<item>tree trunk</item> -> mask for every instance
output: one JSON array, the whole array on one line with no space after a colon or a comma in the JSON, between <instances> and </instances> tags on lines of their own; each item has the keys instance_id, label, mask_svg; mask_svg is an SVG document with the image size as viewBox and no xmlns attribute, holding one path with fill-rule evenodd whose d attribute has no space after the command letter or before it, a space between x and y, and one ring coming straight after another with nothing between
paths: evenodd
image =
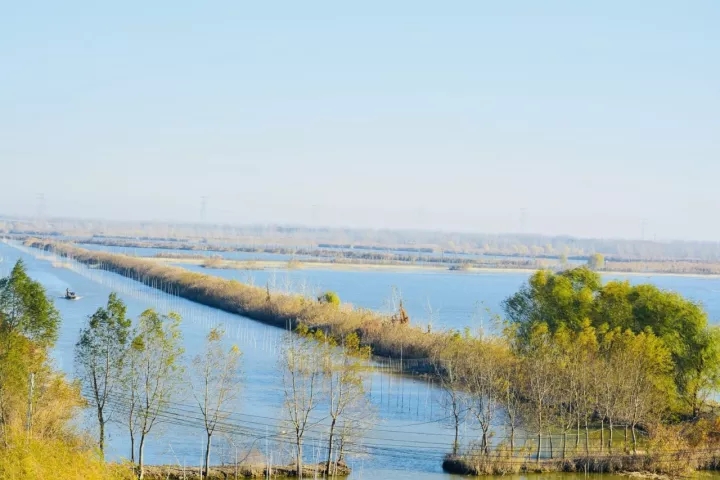
<instances>
[{"instance_id":1,"label":"tree trunk","mask_svg":"<svg viewBox=\"0 0 720 480\"><path fill-rule=\"evenodd\" d=\"M511 427L510 436L510 455L511 457L514 456L514 441L515 431L514 426Z\"/></svg>"},{"instance_id":2,"label":"tree trunk","mask_svg":"<svg viewBox=\"0 0 720 480\"><path fill-rule=\"evenodd\" d=\"M296 464L297 476L299 480L302 480L302 441L299 437L296 441Z\"/></svg>"},{"instance_id":3,"label":"tree trunk","mask_svg":"<svg viewBox=\"0 0 720 480\"><path fill-rule=\"evenodd\" d=\"M586 455L589 455L589 430L587 422L587 420L586 419L585 426L585 447Z\"/></svg>"},{"instance_id":4,"label":"tree trunk","mask_svg":"<svg viewBox=\"0 0 720 480\"><path fill-rule=\"evenodd\" d=\"M139 480L144 480L144 452L145 436L144 432L141 436L140 440L138 456L139 470Z\"/></svg>"},{"instance_id":5,"label":"tree trunk","mask_svg":"<svg viewBox=\"0 0 720 480\"><path fill-rule=\"evenodd\" d=\"M332 453L333 442L334 430L336 422L336 418L333 418L330 427L328 445L328 452L326 468L326 472L329 478L330 474L331 475Z\"/></svg>"},{"instance_id":6,"label":"tree trunk","mask_svg":"<svg viewBox=\"0 0 720 480\"><path fill-rule=\"evenodd\" d=\"M99 439L98 444L102 460L104 458L105 434L105 420L104 422L102 407L101 409L99 405L97 408L97 415L99 426Z\"/></svg>"},{"instance_id":7,"label":"tree trunk","mask_svg":"<svg viewBox=\"0 0 720 480\"><path fill-rule=\"evenodd\" d=\"M566 457L566 451L567 435L567 431L566 431L564 432L563 432L562 451L562 459L565 459Z\"/></svg>"},{"instance_id":8,"label":"tree trunk","mask_svg":"<svg viewBox=\"0 0 720 480\"><path fill-rule=\"evenodd\" d=\"M602 453L604 450L604 418L602 418L601 421L600 440L600 452Z\"/></svg>"},{"instance_id":9,"label":"tree trunk","mask_svg":"<svg viewBox=\"0 0 720 480\"><path fill-rule=\"evenodd\" d=\"M626 424L624 427L624 447L626 454L628 451L628 429Z\"/></svg>"},{"instance_id":10,"label":"tree trunk","mask_svg":"<svg viewBox=\"0 0 720 480\"><path fill-rule=\"evenodd\" d=\"M536 457L536 461L538 464L540 460L541 446L541 433L539 432L537 436L538 436L538 441Z\"/></svg>"},{"instance_id":11,"label":"tree trunk","mask_svg":"<svg viewBox=\"0 0 720 480\"><path fill-rule=\"evenodd\" d=\"M631 426L632 439L633 447L633 453L636 454L637 452L636 445L637 447L637 442L636 435L635 426L634 422Z\"/></svg>"},{"instance_id":12,"label":"tree trunk","mask_svg":"<svg viewBox=\"0 0 720 480\"><path fill-rule=\"evenodd\" d=\"M131 451L130 459L132 464L135 465L135 442L134 433L132 429L129 430L130 435Z\"/></svg>"},{"instance_id":13,"label":"tree trunk","mask_svg":"<svg viewBox=\"0 0 720 480\"><path fill-rule=\"evenodd\" d=\"M613 425L612 418L609 418L609 432L608 451L610 453L612 453L613 433Z\"/></svg>"},{"instance_id":14,"label":"tree trunk","mask_svg":"<svg viewBox=\"0 0 720 480\"><path fill-rule=\"evenodd\" d=\"M453 455L457 455L458 451L459 428L459 420L456 416L455 423L455 429L453 447Z\"/></svg>"},{"instance_id":15,"label":"tree trunk","mask_svg":"<svg viewBox=\"0 0 720 480\"><path fill-rule=\"evenodd\" d=\"M551 432L550 431L548 435L549 439L549 447L550 453L549 451L550 457L550 459L553 459L554 457L553 444L553 437Z\"/></svg>"},{"instance_id":16,"label":"tree trunk","mask_svg":"<svg viewBox=\"0 0 720 480\"><path fill-rule=\"evenodd\" d=\"M212 434L208 432L207 437L207 443L205 453L203 478L208 478L209 472L209 465L211 446L211 438Z\"/></svg>"},{"instance_id":17,"label":"tree trunk","mask_svg":"<svg viewBox=\"0 0 720 480\"><path fill-rule=\"evenodd\" d=\"M575 447L575 451L577 452L579 448L580 439L581 431L581 424L580 419L578 416L577 421L576 438Z\"/></svg>"}]
</instances>

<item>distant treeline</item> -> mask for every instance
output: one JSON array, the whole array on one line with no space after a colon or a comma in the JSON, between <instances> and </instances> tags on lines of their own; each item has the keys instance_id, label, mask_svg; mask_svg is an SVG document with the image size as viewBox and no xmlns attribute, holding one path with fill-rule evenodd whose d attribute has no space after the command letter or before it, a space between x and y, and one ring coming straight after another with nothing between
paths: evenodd
<instances>
[{"instance_id":1,"label":"distant treeline","mask_svg":"<svg viewBox=\"0 0 720 480\"><path fill-rule=\"evenodd\" d=\"M362 246L382 250L392 249L419 253L442 252L458 254L481 253L497 255L519 255L537 258L574 257L586 257L594 253L602 253L609 259L621 259L641 261L684 260L720 261L720 243L704 241L661 241L589 238L508 233L498 234L408 230L383 230L273 225L227 225L180 223L100 221L55 218L47 221L28 219L0 219L0 234L30 234L38 236L63 236L75 238L117 238L206 243L234 245L241 244L274 244L286 246L313 245Z\"/></svg>"},{"instance_id":2,"label":"distant treeline","mask_svg":"<svg viewBox=\"0 0 720 480\"><path fill-rule=\"evenodd\" d=\"M371 246L356 246L351 248L346 245L320 244L315 249L274 246L231 246L205 243L171 242L156 240L142 240L111 238L95 238L82 242L88 244L134 248L149 248L217 252L237 252L278 254L311 257L301 260L306 262L359 263L398 265L416 265L445 266L454 271L466 271L472 268L499 268L514 269L565 268L568 261L581 262L588 262L592 256L572 256L567 258L549 255L540 255L533 258L523 257L518 254L506 255L500 254L479 256L475 258L450 252L440 255L426 255L410 253L402 249L383 249ZM720 274L720 261L709 261L693 260L636 261L611 256L605 258L605 264L602 270L615 272L688 274L705 275ZM158 253L156 257L173 258L205 258L198 254Z\"/></svg>"}]
</instances>

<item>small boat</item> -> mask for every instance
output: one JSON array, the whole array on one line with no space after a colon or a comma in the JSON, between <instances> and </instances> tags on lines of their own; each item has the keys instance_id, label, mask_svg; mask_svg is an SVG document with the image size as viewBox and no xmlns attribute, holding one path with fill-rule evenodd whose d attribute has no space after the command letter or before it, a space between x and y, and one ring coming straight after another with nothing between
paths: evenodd
<instances>
[{"instance_id":1,"label":"small boat","mask_svg":"<svg viewBox=\"0 0 720 480\"><path fill-rule=\"evenodd\" d=\"M76 293L71 291L68 290L70 289L66 289L66 293L64 298L69 300L73 300L77 299Z\"/></svg>"}]
</instances>

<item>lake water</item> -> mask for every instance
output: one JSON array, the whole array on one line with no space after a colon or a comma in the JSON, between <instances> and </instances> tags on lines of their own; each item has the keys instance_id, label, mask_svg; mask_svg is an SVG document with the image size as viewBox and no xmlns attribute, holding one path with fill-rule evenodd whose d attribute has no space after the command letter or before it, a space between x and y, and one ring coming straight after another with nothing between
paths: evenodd
<instances>
[{"instance_id":1,"label":"lake water","mask_svg":"<svg viewBox=\"0 0 720 480\"><path fill-rule=\"evenodd\" d=\"M110 291L117 291L128 306L128 313L135 318L146 308L154 308L162 312L176 311L183 316L182 328L187 359L199 353L209 329L217 325L225 325L229 341L237 344L242 351L243 389L240 402L227 409L236 412L226 422L225 431L216 433L213 463L232 463L235 454L233 444L238 446L239 458L250 448L272 457L274 461L289 451L289 439L279 432L288 428L283 425L281 377L277 365L283 334L281 330L165 294L115 274L68 263L62 268L53 257L36 258L42 252L21 249L0 242L0 274L7 275L17 259L22 258L27 265L30 276L43 284L62 315L63 321L54 355L57 366L69 374L73 375L73 348L86 317L105 304ZM348 448L354 478L448 478L441 470L441 462L452 441L452 434L443 424L444 415L438 404L439 390L426 382L374 372L366 376L377 423L364 440ZM199 465L201 458L204 433L190 394L177 400L149 440L145 450L148 464ZM109 430L108 457L116 459L128 456L129 442L125 430L114 424ZM321 458L324 441L320 445L319 436L325 428L314 427L306 435L307 461ZM62 299L66 288L76 291L81 298L75 302ZM123 395L117 394L116 405L122 409ZM464 432L465 438L474 437L473 432Z\"/></svg>"},{"instance_id":2,"label":"lake water","mask_svg":"<svg viewBox=\"0 0 720 480\"><path fill-rule=\"evenodd\" d=\"M493 330L493 315L502 314L501 302L520 288L531 274L525 271L501 271L467 272L436 269L420 270L394 269L344 271L340 269L295 269L247 270L207 269L199 266L178 263L177 265L190 270L263 286L270 284L272 289L314 295L330 290L337 292L343 302L371 309L390 312L392 308L393 289L400 294L413 323L424 326L431 322L433 327L459 329L465 328ZM603 280L628 280L632 283L652 283L661 288L675 291L703 305L712 324L720 324L720 277L629 274L603 274ZM225 258L243 260L289 261L292 257L288 255L236 252L220 252ZM84 245L83 247L138 256L151 256L167 250L144 248L109 247L96 245ZM191 252L211 255L211 252Z\"/></svg>"},{"instance_id":3,"label":"lake water","mask_svg":"<svg viewBox=\"0 0 720 480\"><path fill-rule=\"evenodd\" d=\"M472 272L454 272L438 270L360 270L353 271L308 269L247 271L243 270L209 269L194 265L178 265L190 270L263 286L269 283L273 289L316 295L327 290L336 291L343 302L375 310L392 311L392 289L399 291L413 324L425 325L431 320L434 328L462 329L468 327L474 330L482 328L487 332L493 330L493 316L502 314L502 301L517 291L529 279L530 273L524 271ZM720 323L720 277L653 275L621 275L603 275L604 280L628 280L632 283L652 283L663 289L673 290L695 301L700 302L708 313L709 321L714 324Z\"/></svg>"},{"instance_id":4,"label":"lake water","mask_svg":"<svg viewBox=\"0 0 720 480\"><path fill-rule=\"evenodd\" d=\"M110 291L118 291L128 306L129 314L135 317L147 308L155 308L163 312L176 311L183 316L184 344L189 358L200 352L204 337L212 326L224 323L230 340L243 350L243 393L226 425L227 432L216 435L213 463L233 462L236 444L241 457L251 447L274 458L288 451L287 439L282 436L282 387L276 363L281 347L282 331L236 315L232 315L159 292L117 275L73 264L62 267L53 266L52 259L35 258L42 253L0 243L0 274L6 275L18 257L24 260L32 277L43 283L62 315L63 323L54 357L59 367L72 375L73 348L85 318L105 302ZM530 274L522 272L473 273L429 271L384 271L296 270L258 271L212 270L187 265L190 269L260 285L272 284L275 289L311 293L332 290L337 291L343 301L369 308L388 310L393 287L400 291L414 322L423 323L428 317L428 299L434 311L433 322L438 328L490 327L490 318L484 307L500 313L500 302L519 288ZM452 441L452 434L445 424L438 402L439 389L423 381L374 373L367 378L378 423L363 443L352 448L353 478L407 478L432 480L452 477L441 472L441 461ZM192 397L177 399L161 428L150 438L146 452L148 463L199 465L203 444L203 431L199 424ZM663 288L675 290L704 304L714 324L720 319L720 279L704 277L648 276L626 275L611 278L626 278L633 282L652 282ZM109 458L127 457L128 442L125 432L117 426L110 428ZM309 460L314 460L323 448L316 442L320 432L317 428L308 433L306 451ZM61 299L66 287L76 291L82 298L74 302ZM464 442L475 437L474 431L462 431Z\"/></svg>"}]
</instances>

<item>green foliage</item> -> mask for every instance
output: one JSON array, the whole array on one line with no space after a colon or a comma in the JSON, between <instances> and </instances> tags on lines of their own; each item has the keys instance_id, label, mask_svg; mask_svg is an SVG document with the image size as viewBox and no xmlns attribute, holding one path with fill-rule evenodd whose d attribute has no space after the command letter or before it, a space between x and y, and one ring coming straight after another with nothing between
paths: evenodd
<instances>
[{"instance_id":1,"label":"green foliage","mask_svg":"<svg viewBox=\"0 0 720 480\"><path fill-rule=\"evenodd\" d=\"M609 331L629 331L637 335L646 332L658 338L671 355L676 390L679 397L696 415L711 389L718 385L720 374L720 335L708 327L707 316L699 305L673 292L664 291L652 285L631 286L628 282L612 281L602 285L599 275L585 266L555 274L548 271L537 271L521 290L504 301L503 305L510 322L516 326L518 346L527 345L532 341L532 333L538 326L545 325L549 332L554 333L565 329L576 333L590 325L595 329L599 339Z\"/></svg>"},{"instance_id":2,"label":"green foliage","mask_svg":"<svg viewBox=\"0 0 720 480\"><path fill-rule=\"evenodd\" d=\"M77 384L68 382L62 373L54 370L49 359L49 351L56 338L60 318L42 287L27 276L23 263L18 262L8 277L0 280L0 429L0 478L19 479L51 478L105 480L131 479L131 470L106 465L98 455L96 449L73 429L75 415L84 404ZM32 416L27 416L28 394L32 390ZM30 388L31 373L35 388Z\"/></svg>"},{"instance_id":3,"label":"green foliage","mask_svg":"<svg viewBox=\"0 0 720 480\"><path fill-rule=\"evenodd\" d=\"M325 303L337 306L341 305L340 298L336 292L332 291L328 291L318 297L318 302Z\"/></svg>"},{"instance_id":4,"label":"green foliage","mask_svg":"<svg viewBox=\"0 0 720 480\"><path fill-rule=\"evenodd\" d=\"M110 293L106 307L100 307L88 320L87 324L80 333L80 338L75 347L75 364L81 381L96 409L99 428L99 439L98 443L101 454L104 450L105 433L105 425L110 419L106 408L108 401L119 387L132 322L126 315L126 306L115 293Z\"/></svg>"},{"instance_id":5,"label":"green foliage","mask_svg":"<svg viewBox=\"0 0 720 480\"><path fill-rule=\"evenodd\" d=\"M44 346L52 346L57 339L60 317L52 302L46 297L44 286L28 277L23 260L18 260L8 277L0 279L0 331L5 332L16 332Z\"/></svg>"},{"instance_id":6,"label":"green foliage","mask_svg":"<svg viewBox=\"0 0 720 480\"><path fill-rule=\"evenodd\" d=\"M542 323L546 324L551 332L555 331L562 325L574 331L579 330L583 324L584 320L592 315L594 304L594 297L601 287L601 280L598 274L585 267L581 267L556 274L545 270L538 271L530 278L527 285L523 286L521 290L503 302L504 309L510 321L519 325L520 329L520 336L527 339L534 325Z\"/></svg>"}]
</instances>

